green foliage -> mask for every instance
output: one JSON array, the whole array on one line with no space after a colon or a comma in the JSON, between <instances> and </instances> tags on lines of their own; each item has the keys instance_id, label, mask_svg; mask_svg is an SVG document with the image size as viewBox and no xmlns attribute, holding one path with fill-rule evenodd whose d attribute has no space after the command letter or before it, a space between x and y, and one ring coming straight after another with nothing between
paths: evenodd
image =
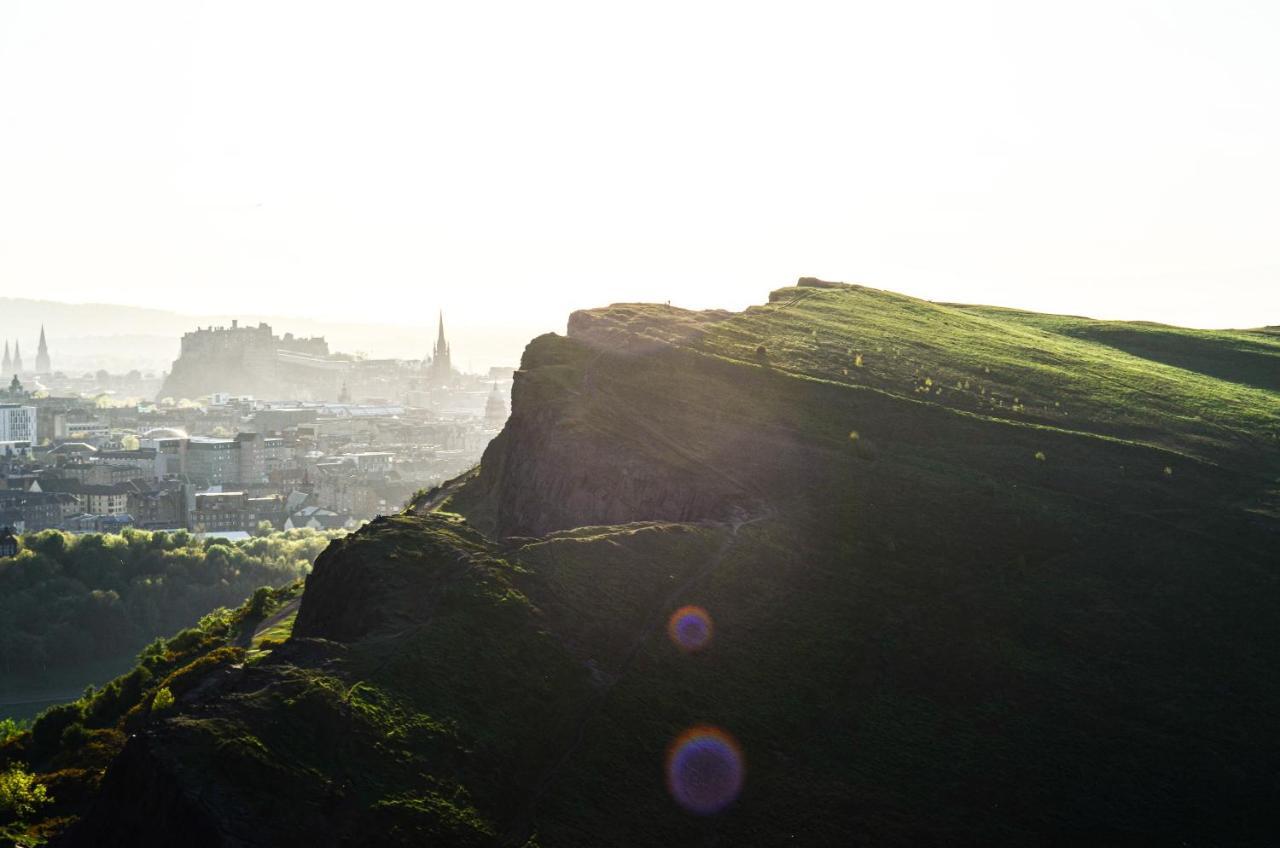
<instances>
[{"instance_id":1,"label":"green foliage","mask_svg":"<svg viewBox=\"0 0 1280 848\"><path fill-rule=\"evenodd\" d=\"M84 719L85 705L77 701L50 707L39 715L32 725L32 740L38 751L47 753L55 750L60 746L64 732L73 725L81 723Z\"/></svg>"},{"instance_id":2,"label":"green foliage","mask_svg":"<svg viewBox=\"0 0 1280 848\"><path fill-rule=\"evenodd\" d=\"M37 782L35 776L16 764L0 772L0 824L26 819L51 801L45 787Z\"/></svg>"},{"instance_id":3,"label":"green foliage","mask_svg":"<svg viewBox=\"0 0 1280 848\"><path fill-rule=\"evenodd\" d=\"M172 672L163 682L163 688L169 689L171 693L184 694L191 689L210 671L217 667L244 662L246 651L238 646L228 646L224 645L201 655L188 664Z\"/></svg>"},{"instance_id":4,"label":"green foliage","mask_svg":"<svg viewBox=\"0 0 1280 848\"><path fill-rule=\"evenodd\" d=\"M220 540L198 541L188 533L146 532L130 528L119 535L91 534L77 537L53 529L26 536L21 555L0 565L0 682L42 679L75 668L137 652L145 647L154 654L161 647L149 640L190 625L210 609L237 605L257 589L288 585L306 574L318 553L341 534L301 530L263 535L235 544ZM270 596L259 593L258 602L265 605Z\"/></svg>"},{"instance_id":5,"label":"green foliage","mask_svg":"<svg viewBox=\"0 0 1280 848\"><path fill-rule=\"evenodd\" d=\"M28 722L17 720L10 718L0 718L0 748L11 739L19 735L28 729Z\"/></svg>"},{"instance_id":6,"label":"green foliage","mask_svg":"<svg viewBox=\"0 0 1280 848\"><path fill-rule=\"evenodd\" d=\"M170 687L163 686L156 691L151 706L152 713L158 713L166 711L172 708L176 702Z\"/></svg>"},{"instance_id":7,"label":"green foliage","mask_svg":"<svg viewBox=\"0 0 1280 848\"><path fill-rule=\"evenodd\" d=\"M270 612L273 595L270 587L261 587L254 591L249 601L248 612L249 616L255 618L262 618Z\"/></svg>"}]
</instances>

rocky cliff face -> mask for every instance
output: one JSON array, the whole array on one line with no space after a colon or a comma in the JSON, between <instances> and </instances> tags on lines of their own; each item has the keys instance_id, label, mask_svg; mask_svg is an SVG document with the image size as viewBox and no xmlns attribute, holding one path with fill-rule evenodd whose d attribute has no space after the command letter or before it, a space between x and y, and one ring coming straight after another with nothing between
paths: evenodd
<instances>
[{"instance_id":1,"label":"rocky cliff face","mask_svg":"<svg viewBox=\"0 0 1280 848\"><path fill-rule=\"evenodd\" d=\"M670 343L667 325L642 333L584 313L574 313L570 337L543 336L530 343L513 387L512 414L504 430L485 451L478 476L456 500L477 526L499 536L531 536L572 527L649 520L685 521L724 518L735 511L753 511L764 501L812 482L823 467L822 452L798 434L765 373L743 375L743 369L701 357ZM744 375L760 394L741 391Z\"/></svg>"}]
</instances>

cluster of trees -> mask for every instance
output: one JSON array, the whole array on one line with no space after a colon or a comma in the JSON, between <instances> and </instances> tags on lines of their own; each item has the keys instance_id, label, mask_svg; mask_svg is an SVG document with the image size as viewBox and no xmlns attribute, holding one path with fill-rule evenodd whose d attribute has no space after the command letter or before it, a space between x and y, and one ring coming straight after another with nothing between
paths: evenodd
<instances>
[{"instance_id":1,"label":"cluster of trees","mask_svg":"<svg viewBox=\"0 0 1280 848\"><path fill-rule=\"evenodd\" d=\"M0 676L39 679L70 668L135 653L156 637L190 626L214 608L239 605L259 587L288 585L305 575L316 557L338 533L297 530L271 534L236 543L214 538L202 539L184 531L172 533L127 529L121 534L70 535L54 529L26 536L19 556L0 561Z\"/></svg>"},{"instance_id":2,"label":"cluster of trees","mask_svg":"<svg viewBox=\"0 0 1280 848\"><path fill-rule=\"evenodd\" d=\"M32 723L0 718L0 845L27 844L29 839L43 844L42 834L50 821L64 822L83 812L84 803L95 793L102 772L122 748L128 735L139 731L153 718L174 710L179 699L198 687L209 674L247 659L246 649L239 645L264 618L302 594L301 581L275 589L260 587L237 609L217 608L171 638L158 638L143 648L133 669L98 688L89 685L81 698L45 709ZM285 543L324 541L323 534L301 533L251 545L262 554Z\"/></svg>"}]
</instances>

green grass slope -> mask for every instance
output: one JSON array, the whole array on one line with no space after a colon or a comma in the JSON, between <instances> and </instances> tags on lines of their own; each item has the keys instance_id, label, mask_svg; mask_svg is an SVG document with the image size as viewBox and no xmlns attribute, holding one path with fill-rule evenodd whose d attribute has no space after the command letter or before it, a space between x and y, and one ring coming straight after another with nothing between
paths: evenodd
<instances>
[{"instance_id":1,"label":"green grass slope","mask_svg":"<svg viewBox=\"0 0 1280 848\"><path fill-rule=\"evenodd\" d=\"M1039 316L998 309L951 306L859 286L818 287L801 280L801 285L772 292L769 303L714 321L676 343L741 362L761 362L792 373L848 385L868 387L990 417L1151 442L1212 459L1265 448L1273 458L1280 429L1280 397L1277 393L1280 343L1271 333L1213 332L1152 327L1145 354L1131 352L1117 341L1139 325ZM606 322L643 334L666 323L661 307L625 304L598 311ZM1208 373L1210 360L1224 361L1221 380Z\"/></svg>"}]
</instances>

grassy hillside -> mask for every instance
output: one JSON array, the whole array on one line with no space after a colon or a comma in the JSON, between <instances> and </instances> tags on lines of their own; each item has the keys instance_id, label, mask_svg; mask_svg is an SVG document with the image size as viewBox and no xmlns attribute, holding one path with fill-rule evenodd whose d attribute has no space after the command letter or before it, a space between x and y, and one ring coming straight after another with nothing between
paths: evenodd
<instances>
[{"instance_id":1,"label":"grassy hillside","mask_svg":"<svg viewBox=\"0 0 1280 848\"><path fill-rule=\"evenodd\" d=\"M1270 333L1214 332L1066 318L987 308L948 306L863 287L820 288L800 286L773 292L768 303L715 323L692 346L714 354L749 362L762 344L772 366L808 376L873 388L995 418L1100 434L1169 447L1197 458L1236 462L1248 469L1251 454L1262 451L1272 470L1280 447L1280 337Z\"/></svg>"},{"instance_id":2,"label":"grassy hillside","mask_svg":"<svg viewBox=\"0 0 1280 848\"><path fill-rule=\"evenodd\" d=\"M1172 334L1145 356L1094 339L1074 320L932 304L874 290L807 283L737 315L626 304L574 315L568 338L545 336L531 342L514 390L512 417L476 472L333 545L316 561L288 640L278 644L280 618L264 616L250 655L221 655L184 674L171 708L139 712L98 788L32 827L62 832L65 845L403 844L569 846L625 845L1262 843L1275 831L1280 652L1276 570L1277 394L1254 365L1273 350L1268 334ZM716 815L694 815L676 802L664 778L664 757L683 732L709 724L735 739L746 767L740 795ZM714 626L698 651L672 639L668 618L694 604ZM58 796L50 769L76 760L30 762ZM22 740L0 750L12 760L27 750Z\"/></svg>"}]
</instances>

